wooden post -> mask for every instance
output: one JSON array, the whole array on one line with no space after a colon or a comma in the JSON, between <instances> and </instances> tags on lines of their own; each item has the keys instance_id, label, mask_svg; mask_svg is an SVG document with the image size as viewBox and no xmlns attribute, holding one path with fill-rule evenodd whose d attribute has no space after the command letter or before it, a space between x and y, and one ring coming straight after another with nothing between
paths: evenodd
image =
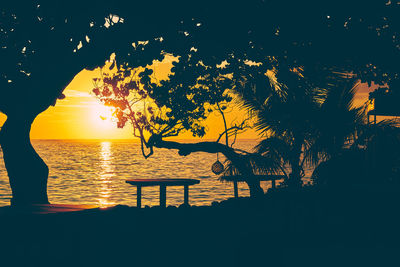
<instances>
[{"instance_id":1,"label":"wooden post","mask_svg":"<svg viewBox=\"0 0 400 267\"><path fill-rule=\"evenodd\" d=\"M236 181L232 182L234 183L234 197L236 198L240 197L238 195L238 182Z\"/></svg>"},{"instance_id":2,"label":"wooden post","mask_svg":"<svg viewBox=\"0 0 400 267\"><path fill-rule=\"evenodd\" d=\"M273 190L274 189L276 188L276 184L275 179L272 179L271 182Z\"/></svg>"},{"instance_id":3,"label":"wooden post","mask_svg":"<svg viewBox=\"0 0 400 267\"><path fill-rule=\"evenodd\" d=\"M189 187L188 185L184 185L184 203L185 205L189 205Z\"/></svg>"},{"instance_id":4,"label":"wooden post","mask_svg":"<svg viewBox=\"0 0 400 267\"><path fill-rule=\"evenodd\" d=\"M140 208L141 208L141 194L142 196L141 186L137 186L137 207Z\"/></svg>"},{"instance_id":5,"label":"wooden post","mask_svg":"<svg viewBox=\"0 0 400 267\"><path fill-rule=\"evenodd\" d=\"M164 185L160 185L160 206L162 207L166 207L166 186Z\"/></svg>"}]
</instances>

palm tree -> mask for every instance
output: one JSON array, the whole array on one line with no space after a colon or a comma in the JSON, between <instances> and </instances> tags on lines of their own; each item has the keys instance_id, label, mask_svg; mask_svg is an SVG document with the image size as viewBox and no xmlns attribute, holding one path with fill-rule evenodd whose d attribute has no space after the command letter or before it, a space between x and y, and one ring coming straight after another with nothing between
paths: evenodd
<instances>
[{"instance_id":1,"label":"palm tree","mask_svg":"<svg viewBox=\"0 0 400 267\"><path fill-rule=\"evenodd\" d=\"M255 148L258 153L266 157L279 159L281 166L281 172L285 174L287 178L285 182L291 187L301 187L305 167L310 166L314 167L320 162L339 153L353 137L356 128L363 123L362 109L353 107L353 102L357 84L353 78L349 78L343 75L330 72L324 79L324 83L316 84L306 77L301 67L294 68L281 64L265 74L259 73L258 77L247 77L243 80L242 85L235 88L242 102L242 106L250 111L257 118L256 129L265 137ZM323 88L320 84L324 84Z\"/></svg>"}]
</instances>

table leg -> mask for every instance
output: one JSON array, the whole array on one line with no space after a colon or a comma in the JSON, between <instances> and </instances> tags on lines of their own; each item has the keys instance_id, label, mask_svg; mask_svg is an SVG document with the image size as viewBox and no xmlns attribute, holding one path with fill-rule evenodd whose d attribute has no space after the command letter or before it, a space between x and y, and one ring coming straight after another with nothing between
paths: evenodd
<instances>
[{"instance_id":1,"label":"table leg","mask_svg":"<svg viewBox=\"0 0 400 267\"><path fill-rule=\"evenodd\" d=\"M188 185L184 185L184 203L185 205L189 205L189 187Z\"/></svg>"},{"instance_id":2,"label":"table leg","mask_svg":"<svg viewBox=\"0 0 400 267\"><path fill-rule=\"evenodd\" d=\"M141 186L137 186L137 207L140 208L141 208L141 197L142 193Z\"/></svg>"},{"instance_id":3,"label":"table leg","mask_svg":"<svg viewBox=\"0 0 400 267\"><path fill-rule=\"evenodd\" d=\"M238 185L237 181L232 182L234 183L234 197L237 198L238 198Z\"/></svg>"},{"instance_id":4,"label":"table leg","mask_svg":"<svg viewBox=\"0 0 400 267\"><path fill-rule=\"evenodd\" d=\"M161 185L160 188L160 206L162 207L166 207L166 186Z\"/></svg>"}]
</instances>

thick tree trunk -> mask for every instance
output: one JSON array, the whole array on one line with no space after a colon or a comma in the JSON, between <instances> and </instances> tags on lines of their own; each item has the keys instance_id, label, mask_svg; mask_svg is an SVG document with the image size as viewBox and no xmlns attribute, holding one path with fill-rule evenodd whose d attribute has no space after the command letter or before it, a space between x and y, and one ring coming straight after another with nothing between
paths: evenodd
<instances>
[{"instance_id":1,"label":"thick tree trunk","mask_svg":"<svg viewBox=\"0 0 400 267\"><path fill-rule=\"evenodd\" d=\"M231 161L243 176L248 177L248 179L246 182L249 188L251 197L257 197L262 196L264 192L260 185L260 182L252 178L254 175L250 169L243 156L235 152L233 148L216 142L209 142L187 143L182 143L170 141L158 140L149 140L150 145L158 148L177 149L179 154L179 155L186 156L194 152L218 153L222 153L225 157Z\"/></svg>"},{"instance_id":2,"label":"thick tree trunk","mask_svg":"<svg viewBox=\"0 0 400 267\"><path fill-rule=\"evenodd\" d=\"M9 115L0 132L0 142L3 152L4 161L8 174L13 196L11 201L11 205L48 204L47 189L47 182L49 170L46 164L36 152L33 147L30 141L30 131L33 120L26 117Z\"/></svg>"},{"instance_id":3,"label":"thick tree trunk","mask_svg":"<svg viewBox=\"0 0 400 267\"><path fill-rule=\"evenodd\" d=\"M302 149L302 143L297 141L294 146L293 151L293 156L291 160L290 161L291 168L291 172L289 175L289 179L288 183L291 188L299 188L302 186L302 182L301 177L302 179L301 172L302 170L300 164Z\"/></svg>"},{"instance_id":4,"label":"thick tree trunk","mask_svg":"<svg viewBox=\"0 0 400 267\"><path fill-rule=\"evenodd\" d=\"M289 183L288 183L291 188L298 188L302 186L301 173L301 169L299 165L300 164L293 164L292 166L292 170L290 174L289 175Z\"/></svg>"}]
</instances>

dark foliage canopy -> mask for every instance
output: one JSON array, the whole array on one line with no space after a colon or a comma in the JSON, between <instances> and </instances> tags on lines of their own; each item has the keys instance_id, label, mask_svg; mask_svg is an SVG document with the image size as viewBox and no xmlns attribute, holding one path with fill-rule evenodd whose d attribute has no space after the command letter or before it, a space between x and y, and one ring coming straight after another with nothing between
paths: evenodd
<instances>
[{"instance_id":1,"label":"dark foliage canopy","mask_svg":"<svg viewBox=\"0 0 400 267\"><path fill-rule=\"evenodd\" d=\"M102 65L111 52L116 52L120 61L143 66L154 59L160 58L162 49L177 55L182 48L182 38L190 39L198 50L198 54L206 65L215 65L230 57L246 59L263 63L268 57L283 58L295 65L305 66L304 70L317 80L321 73L328 71L353 72L362 80L390 84L399 78L397 63L399 59L399 5L394 1L276 1L255 0L249 1L200 1L196 2L174 1L147 2L143 1L57 1L39 0L30 2L22 1L5 2L1 4L0 32L2 63L0 67L0 111L7 113L14 113L21 109L30 110L36 115L53 103L77 72L84 68L92 68ZM163 45L149 43L145 54L131 47L133 41L152 41L163 36Z\"/></svg>"}]
</instances>

